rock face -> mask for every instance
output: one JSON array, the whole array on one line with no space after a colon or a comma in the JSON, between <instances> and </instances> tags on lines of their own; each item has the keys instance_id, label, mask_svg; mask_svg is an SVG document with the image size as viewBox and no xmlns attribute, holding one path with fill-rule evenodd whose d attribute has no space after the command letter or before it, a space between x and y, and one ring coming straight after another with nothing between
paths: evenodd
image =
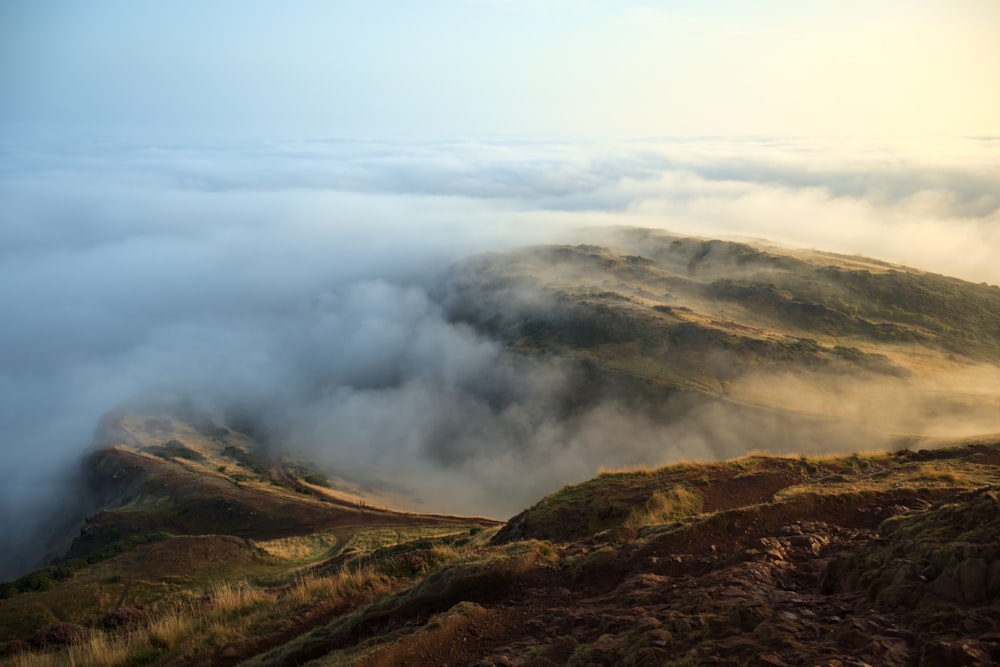
<instances>
[{"instance_id":1,"label":"rock face","mask_svg":"<svg viewBox=\"0 0 1000 667\"><path fill-rule=\"evenodd\" d=\"M841 589L861 588L872 598L887 606L951 603L965 605L983 605L1000 597L1000 502L998 490L987 488L958 495L926 512L886 521L881 528L881 539L830 564L827 575L840 582L835 585Z\"/></svg>"},{"instance_id":2,"label":"rock face","mask_svg":"<svg viewBox=\"0 0 1000 667\"><path fill-rule=\"evenodd\" d=\"M904 515L885 521L880 528L879 538L831 561L822 578L828 588L860 592L880 610L898 616L915 634L921 665L984 665L1000 659L1000 577L1000 491L994 486L956 495L924 512Z\"/></svg>"}]
</instances>

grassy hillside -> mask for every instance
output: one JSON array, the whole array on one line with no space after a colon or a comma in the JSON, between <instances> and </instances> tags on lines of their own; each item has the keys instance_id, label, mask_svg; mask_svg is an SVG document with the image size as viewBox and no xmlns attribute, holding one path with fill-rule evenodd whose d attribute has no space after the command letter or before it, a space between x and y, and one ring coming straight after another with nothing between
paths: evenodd
<instances>
[{"instance_id":1,"label":"grassy hillside","mask_svg":"<svg viewBox=\"0 0 1000 667\"><path fill-rule=\"evenodd\" d=\"M899 416L895 406L905 403L921 414L947 413L952 420L939 434L959 435L964 420L969 434L1000 429L1000 289L861 258L713 240L682 238L648 230L607 232L604 245L546 246L474 258L455 268L444 297L451 316L505 342L513 350L530 355L556 355L577 364L582 374L570 404L611 397L647 405L659 421L670 421L705 401L784 415L814 429L816 418L850 421L873 436L865 444L885 446L906 437L923 435L909 414ZM664 409L664 397L677 398L677 410Z\"/></svg>"},{"instance_id":2,"label":"grassy hillside","mask_svg":"<svg viewBox=\"0 0 1000 667\"><path fill-rule=\"evenodd\" d=\"M224 421L176 411L163 414L122 413L106 417L97 436L101 445L84 463L91 512L65 555L52 566L0 584L0 642L8 642L2 654L15 664L143 664L209 654L218 648L262 634L288 632L295 624L327 617L338 605L353 603L396 588L400 584L366 560L397 544L408 544L407 555L423 540L445 544L495 526L490 519L415 514L387 509L369 491L362 498L352 484L319 473L305 463L269 454L266 439L243 420ZM431 561L411 563L408 575L425 571Z\"/></svg>"},{"instance_id":3,"label":"grassy hillside","mask_svg":"<svg viewBox=\"0 0 1000 667\"><path fill-rule=\"evenodd\" d=\"M147 539L149 535L202 535L221 534L268 541L314 534L346 534L358 526L406 526L412 524L416 515L391 511L380 506L377 497L355 495L349 485L346 490L330 489L331 480L308 466L281 456L270 456L255 436L205 419L197 427L176 417L129 414L106 418L103 430L104 447L95 452L85 464L87 482L100 510L89 516L66 555L70 558L92 558L115 551L119 544ZM451 517L420 516L419 522L427 526L454 524Z\"/></svg>"},{"instance_id":4,"label":"grassy hillside","mask_svg":"<svg viewBox=\"0 0 1000 667\"><path fill-rule=\"evenodd\" d=\"M1000 513L1000 441L983 439L933 450L866 453L826 458L754 456L723 462L687 463L656 469L605 472L593 480L555 492L502 527L413 524L390 529L355 526L350 535L334 531L263 541L217 535L160 537L99 560L67 562L5 586L0 611L6 664L383 665L412 664L685 665L717 662L833 665L846 654L871 665L986 664L1000 657L997 517Z\"/></svg>"},{"instance_id":5,"label":"grassy hillside","mask_svg":"<svg viewBox=\"0 0 1000 667\"><path fill-rule=\"evenodd\" d=\"M451 305L455 315L527 348L554 345L580 349L635 342L646 351L664 340L682 346L723 340L740 356L775 362L797 361L811 358L822 364L840 360L867 368L873 361L864 352L899 351L894 346L917 345L978 360L1000 360L1000 287L977 284L869 260L822 253L761 248L742 243L674 237L646 230L619 231L611 245L546 246L472 259L455 269ZM874 363L872 370L892 373L891 363ZM863 354L848 353L853 346Z\"/></svg>"}]
</instances>

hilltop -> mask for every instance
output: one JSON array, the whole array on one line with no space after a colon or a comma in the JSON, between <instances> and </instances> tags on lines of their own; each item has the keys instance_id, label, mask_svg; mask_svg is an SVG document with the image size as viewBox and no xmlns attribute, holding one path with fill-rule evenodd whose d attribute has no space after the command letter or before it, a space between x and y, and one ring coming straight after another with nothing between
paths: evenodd
<instances>
[{"instance_id":1,"label":"hilltop","mask_svg":"<svg viewBox=\"0 0 1000 667\"><path fill-rule=\"evenodd\" d=\"M608 396L627 397L665 422L705 403L721 404L753 423L778 413L785 423L843 436L848 425L856 446L894 446L924 435L956 436L1000 429L996 416L1000 411L1000 289L864 258L732 241L679 237L642 228L594 233L604 244L544 246L473 258L454 268L445 299L452 315L527 355L557 355L577 362L586 381L568 402L576 405ZM926 427L938 414L942 418L936 427Z\"/></svg>"}]
</instances>

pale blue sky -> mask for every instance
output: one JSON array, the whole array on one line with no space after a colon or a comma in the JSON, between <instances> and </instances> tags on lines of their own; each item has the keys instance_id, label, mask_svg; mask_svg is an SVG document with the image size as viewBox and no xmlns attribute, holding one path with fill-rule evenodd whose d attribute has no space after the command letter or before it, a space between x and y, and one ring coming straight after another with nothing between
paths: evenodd
<instances>
[{"instance_id":1,"label":"pale blue sky","mask_svg":"<svg viewBox=\"0 0 1000 667\"><path fill-rule=\"evenodd\" d=\"M253 0L202 2L5 0L0 7L0 120L7 136L27 129L190 135L236 134L309 137L445 137L475 135L586 136L740 134L1000 134L1000 4L992 0L930 0L705 2L566 0L428 0L424 2L332 0L283 3Z\"/></svg>"}]
</instances>

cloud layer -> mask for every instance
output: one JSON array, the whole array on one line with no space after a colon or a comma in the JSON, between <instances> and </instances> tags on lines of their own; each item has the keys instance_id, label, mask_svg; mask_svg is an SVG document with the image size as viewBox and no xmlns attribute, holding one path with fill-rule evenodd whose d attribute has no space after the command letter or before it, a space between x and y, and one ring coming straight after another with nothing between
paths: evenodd
<instances>
[{"instance_id":1,"label":"cloud layer","mask_svg":"<svg viewBox=\"0 0 1000 667\"><path fill-rule=\"evenodd\" d=\"M362 474L373 472L409 487L430 508L507 515L562 483L591 476L598 467L737 455L746 448L745 423L693 414L683 431L664 432L611 401L563 419L558 408L574 372L553 362L520 360L471 330L449 322L432 295L451 263L473 253L582 237L581 228L618 224L658 227L700 235L741 235L903 262L977 281L1000 282L1000 176L994 140L956 140L942 153L816 142L759 139L587 144L530 142L421 144L293 143L207 146L142 146L115 144L6 145L1 157L0 297L5 323L0 329L0 466L12 474L0 489L0 547L20 545L59 511L67 481L102 414L136 397L190 395L218 407L234 404L264 406L284 426L290 443L305 448L329 466Z\"/></svg>"}]
</instances>

